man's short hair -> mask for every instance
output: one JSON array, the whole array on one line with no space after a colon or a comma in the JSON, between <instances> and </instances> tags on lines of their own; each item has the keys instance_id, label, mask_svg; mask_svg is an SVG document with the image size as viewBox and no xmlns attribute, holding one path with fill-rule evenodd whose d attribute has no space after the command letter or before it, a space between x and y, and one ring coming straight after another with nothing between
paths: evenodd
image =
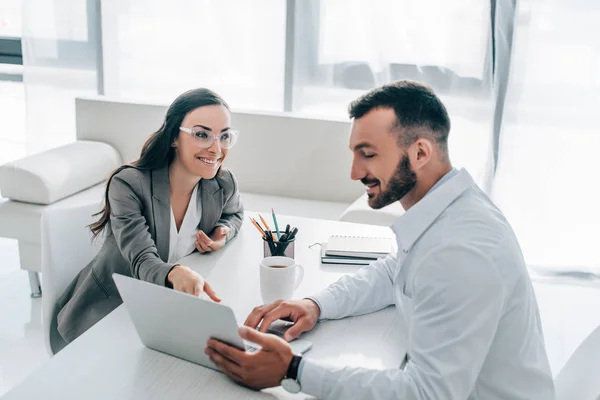
<instances>
[{"instance_id":1,"label":"man's short hair","mask_svg":"<svg viewBox=\"0 0 600 400\"><path fill-rule=\"evenodd\" d=\"M358 119L374 109L381 108L392 108L397 116L396 127L403 131L399 138L399 145L405 147L409 146L421 137L428 137L438 144L443 153L447 155L447 147L448 137L451 125L447 110L441 101L429 86L415 81L401 80L374 89L360 97L351 103L348 110L350 118Z\"/></svg>"}]
</instances>

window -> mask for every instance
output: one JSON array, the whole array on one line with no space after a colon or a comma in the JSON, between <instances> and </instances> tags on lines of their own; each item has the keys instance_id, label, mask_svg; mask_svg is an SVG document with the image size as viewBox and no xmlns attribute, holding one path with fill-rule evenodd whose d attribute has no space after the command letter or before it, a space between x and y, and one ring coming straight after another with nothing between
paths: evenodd
<instances>
[{"instance_id":1,"label":"window","mask_svg":"<svg viewBox=\"0 0 600 400\"><path fill-rule=\"evenodd\" d=\"M484 179L490 152L491 122L493 110L491 94L490 3L477 0L463 0L457 5L438 0L415 1L401 0L286 0L258 0L250 2L238 0L181 0L170 2L155 0L132 0L125 2L104 2L102 6L103 70L105 95L146 102L170 103L179 93L194 87L206 86L220 93L233 108L259 111L289 111L319 118L347 119L346 109L349 103L367 90L396 79L416 79L431 84L442 97L450 111L455 127L451 135L452 158L457 165L468 167L481 183Z\"/></svg>"},{"instance_id":2,"label":"window","mask_svg":"<svg viewBox=\"0 0 600 400\"><path fill-rule=\"evenodd\" d=\"M22 82L21 25L21 0L3 0L0 4L0 108L2 115L0 122L0 165L26 155L24 140L25 130L24 124L25 118L25 109L24 90Z\"/></svg>"},{"instance_id":3,"label":"window","mask_svg":"<svg viewBox=\"0 0 600 400\"><path fill-rule=\"evenodd\" d=\"M285 28L285 2L280 0L256 0L251 2L235 0L183 0L168 2L157 0L132 0L127 2L112 2L103 8L103 14L105 86L107 95L164 103L169 103L179 94L191 88L205 86L217 91L235 108L268 111L281 111L283 98Z\"/></svg>"}]
</instances>

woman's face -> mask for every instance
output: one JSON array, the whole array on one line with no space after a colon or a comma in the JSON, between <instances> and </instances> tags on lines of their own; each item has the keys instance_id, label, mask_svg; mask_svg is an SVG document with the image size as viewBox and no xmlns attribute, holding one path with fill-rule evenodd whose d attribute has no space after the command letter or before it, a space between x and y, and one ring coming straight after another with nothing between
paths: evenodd
<instances>
[{"instance_id":1,"label":"woman's face","mask_svg":"<svg viewBox=\"0 0 600 400\"><path fill-rule=\"evenodd\" d=\"M179 162L192 174L204 179L212 179L216 174L227 155L228 149L222 148L218 137L230 130L231 115L228 109L221 105L206 106L199 107L189 112L182 121L181 127L192 129L195 134L190 134L181 130L178 136L174 143L176 150L176 155L175 162ZM204 147L213 139L209 147Z\"/></svg>"}]
</instances>

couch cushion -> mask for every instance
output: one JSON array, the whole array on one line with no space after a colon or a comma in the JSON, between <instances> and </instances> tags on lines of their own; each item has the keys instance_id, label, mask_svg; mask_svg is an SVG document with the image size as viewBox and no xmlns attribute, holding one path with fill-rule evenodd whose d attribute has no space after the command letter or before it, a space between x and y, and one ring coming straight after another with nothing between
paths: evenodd
<instances>
[{"instance_id":1,"label":"couch cushion","mask_svg":"<svg viewBox=\"0 0 600 400\"><path fill-rule=\"evenodd\" d=\"M50 208L64 208L79 204L88 204L94 202L98 202L98 210L99 212L104 198L105 184L100 184L49 205L43 205L27 203L5 199L0 200L0 237L5 237L19 240L34 244L39 244L41 240L41 232L40 227L42 212Z\"/></svg>"},{"instance_id":2,"label":"couch cushion","mask_svg":"<svg viewBox=\"0 0 600 400\"><path fill-rule=\"evenodd\" d=\"M365 193L360 197L345 210L340 218L340 221L366 224L386 226L390 226L395 222L397 218L404 214L404 210L398 201L381 209L377 210L372 209L368 204L367 194Z\"/></svg>"},{"instance_id":3,"label":"couch cushion","mask_svg":"<svg viewBox=\"0 0 600 400\"><path fill-rule=\"evenodd\" d=\"M22 202L47 205L95 185L107 179L111 172L121 164L119 153L112 147L104 143L87 141L78 141L73 143L23 158L14 162L8 163L0 167L0 191L3 197Z\"/></svg>"}]
</instances>

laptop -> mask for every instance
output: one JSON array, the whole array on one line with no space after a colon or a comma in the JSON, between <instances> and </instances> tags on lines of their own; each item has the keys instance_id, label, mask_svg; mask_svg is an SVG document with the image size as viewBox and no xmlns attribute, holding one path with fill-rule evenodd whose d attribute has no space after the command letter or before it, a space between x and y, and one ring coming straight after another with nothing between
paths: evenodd
<instances>
[{"instance_id":1,"label":"laptop","mask_svg":"<svg viewBox=\"0 0 600 400\"><path fill-rule=\"evenodd\" d=\"M154 284L118 274L112 275L126 308L142 342L148 348L164 353L213 369L218 370L205 353L207 339L214 338L239 349L254 352L259 346L241 339L238 334L238 326L232 309L227 306ZM309 340L297 339L289 343L294 354L303 354L313 346ZM269 333L282 337L291 324L279 321L271 325Z\"/></svg>"}]
</instances>

